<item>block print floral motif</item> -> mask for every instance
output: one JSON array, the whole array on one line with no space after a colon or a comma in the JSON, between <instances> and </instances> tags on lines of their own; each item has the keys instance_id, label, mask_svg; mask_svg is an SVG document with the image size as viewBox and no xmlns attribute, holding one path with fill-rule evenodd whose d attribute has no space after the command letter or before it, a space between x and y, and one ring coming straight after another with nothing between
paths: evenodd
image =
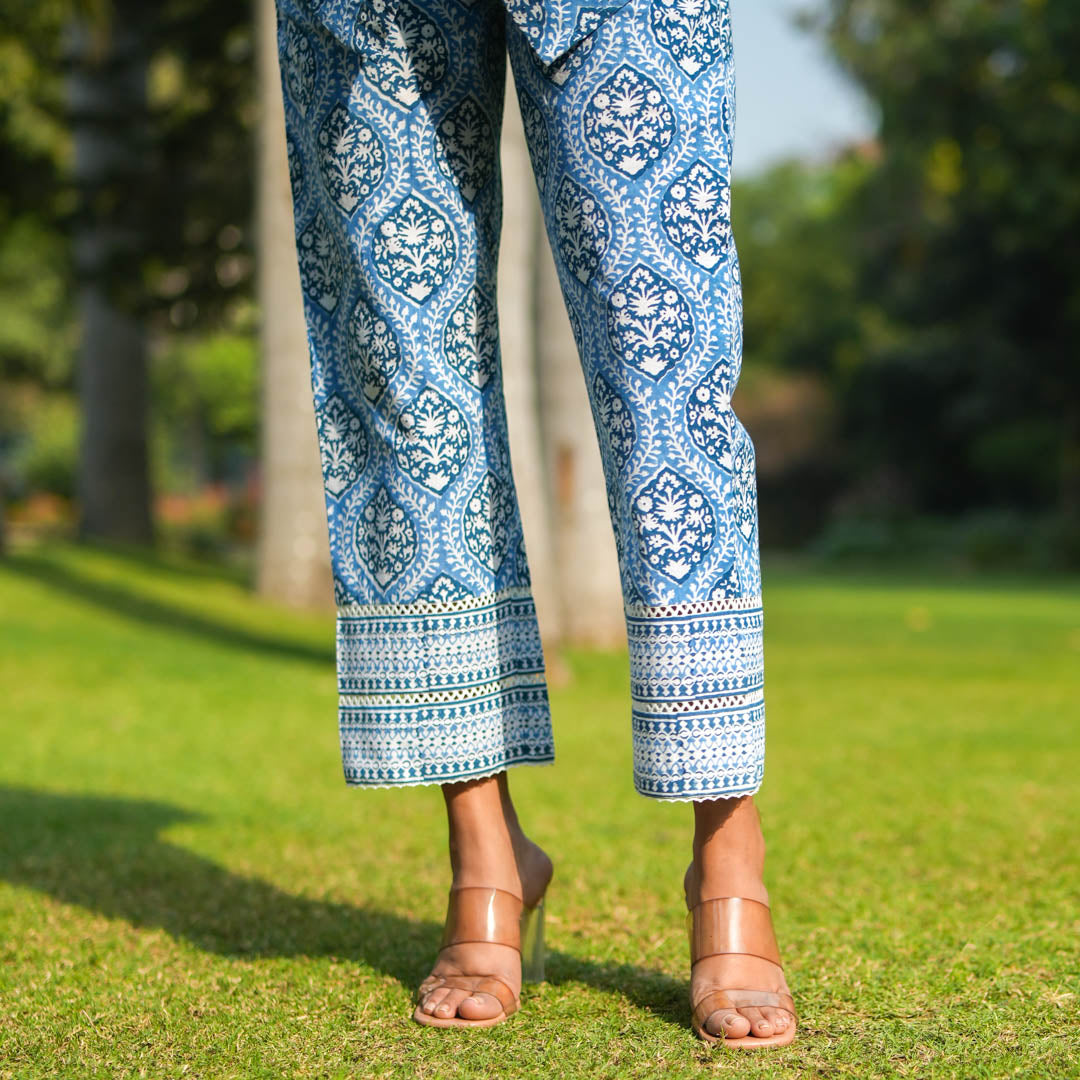
<instances>
[{"instance_id":1,"label":"block print floral motif","mask_svg":"<svg viewBox=\"0 0 1080 1080\"><path fill-rule=\"evenodd\" d=\"M583 128L588 148L604 162L628 176L635 176L659 157L671 142L675 132L674 112L668 102L664 100L659 86L647 76L624 64L599 86L584 109Z\"/></svg>"},{"instance_id":2,"label":"block print floral motif","mask_svg":"<svg viewBox=\"0 0 1080 1080\"><path fill-rule=\"evenodd\" d=\"M363 509L356 526L355 535L355 549L357 557L382 589L402 574L415 557L417 550L417 530L402 506L393 500L386 487L382 484Z\"/></svg>"},{"instance_id":3,"label":"block print floral motif","mask_svg":"<svg viewBox=\"0 0 1080 1080\"><path fill-rule=\"evenodd\" d=\"M407 0L398 0L395 11L395 24L390 27L385 39L378 47L372 47L361 70L380 93L392 101L408 109L413 108L424 94L429 93L445 76L449 49L445 37L434 21Z\"/></svg>"},{"instance_id":4,"label":"block print floral motif","mask_svg":"<svg viewBox=\"0 0 1080 1080\"><path fill-rule=\"evenodd\" d=\"M465 541L470 551L480 564L494 572L498 571L508 553L510 544L510 527L516 514L512 490L489 469L472 493L463 513L463 525Z\"/></svg>"},{"instance_id":5,"label":"block print floral motif","mask_svg":"<svg viewBox=\"0 0 1080 1080\"><path fill-rule=\"evenodd\" d=\"M452 230L446 218L432 206L413 195L408 195L379 225L373 242L373 253L376 270L395 290L418 303L424 301L445 279L452 267L455 255L455 243Z\"/></svg>"},{"instance_id":6,"label":"block print floral motif","mask_svg":"<svg viewBox=\"0 0 1080 1080\"><path fill-rule=\"evenodd\" d=\"M612 461L618 471L629 459L634 443L635 427L632 414L627 404L605 378L598 373L593 380L593 398L601 433Z\"/></svg>"},{"instance_id":7,"label":"block print floral motif","mask_svg":"<svg viewBox=\"0 0 1080 1080\"><path fill-rule=\"evenodd\" d=\"M360 418L348 408L343 400L335 394L331 396L318 411L318 432L325 489L337 499L358 479L366 462L368 451L368 440Z\"/></svg>"},{"instance_id":8,"label":"block print floral motif","mask_svg":"<svg viewBox=\"0 0 1080 1080\"><path fill-rule=\"evenodd\" d=\"M372 403L376 402L401 364L401 350L396 334L388 323L368 301L361 297L352 314L348 329L348 354L352 375L358 379L362 394Z\"/></svg>"},{"instance_id":9,"label":"block print floral motif","mask_svg":"<svg viewBox=\"0 0 1080 1080\"><path fill-rule=\"evenodd\" d=\"M695 445L724 470L731 472L734 468L733 448L740 434L741 426L731 408L731 396L732 392L729 363L726 359L719 362L693 390L686 404L685 415L687 429Z\"/></svg>"},{"instance_id":10,"label":"block print floral motif","mask_svg":"<svg viewBox=\"0 0 1080 1080\"><path fill-rule=\"evenodd\" d=\"M460 473L469 453L470 439L468 425L460 410L450 400L428 385L400 415L394 437L396 458L400 467L418 482L439 493Z\"/></svg>"},{"instance_id":11,"label":"block print floral motif","mask_svg":"<svg viewBox=\"0 0 1080 1080\"><path fill-rule=\"evenodd\" d=\"M336 574L333 575L333 586L334 602L336 607L340 608L352 602L353 598L350 594L347 587L342 579Z\"/></svg>"},{"instance_id":12,"label":"block print floral motif","mask_svg":"<svg viewBox=\"0 0 1080 1080\"><path fill-rule=\"evenodd\" d=\"M732 37L728 3L718 0L654 0L650 10L651 27L657 42L668 51L678 66L693 79L717 60L727 61L731 55Z\"/></svg>"},{"instance_id":13,"label":"block print floral motif","mask_svg":"<svg viewBox=\"0 0 1080 1080\"><path fill-rule=\"evenodd\" d=\"M749 541L754 533L758 517L757 508L756 473L755 452L751 439L744 429L740 429L740 437L735 447L733 465L733 480L729 495L731 511L737 527L744 540Z\"/></svg>"},{"instance_id":14,"label":"block print floral motif","mask_svg":"<svg viewBox=\"0 0 1080 1080\"><path fill-rule=\"evenodd\" d=\"M546 64L537 60L544 75L558 86L562 86L576 70L580 68L592 50L594 44L593 33L609 14L619 9L616 7L602 9L584 8L578 12L572 36L577 42L567 51Z\"/></svg>"},{"instance_id":15,"label":"block print floral motif","mask_svg":"<svg viewBox=\"0 0 1080 1080\"><path fill-rule=\"evenodd\" d=\"M714 585L709 594L710 599L720 599L730 597L737 597L743 595L740 589L738 570L735 563L728 567Z\"/></svg>"},{"instance_id":16,"label":"block print floral motif","mask_svg":"<svg viewBox=\"0 0 1080 1080\"><path fill-rule=\"evenodd\" d=\"M632 507L633 518L642 554L651 566L676 582L685 579L712 544L715 534L715 517L711 506L702 491L672 469L665 467L635 495Z\"/></svg>"},{"instance_id":17,"label":"block print floral motif","mask_svg":"<svg viewBox=\"0 0 1080 1080\"><path fill-rule=\"evenodd\" d=\"M554 208L558 245L563 257L570 270L582 284L587 284L595 272L610 240L610 226L606 215L593 195L586 189L569 178L564 176L557 193Z\"/></svg>"},{"instance_id":18,"label":"block print floral motif","mask_svg":"<svg viewBox=\"0 0 1080 1080\"><path fill-rule=\"evenodd\" d=\"M355 20L353 26L354 46L363 53L368 54L390 35L397 1L390 3L386 0L365 0L360 5L350 2L347 6L355 11Z\"/></svg>"},{"instance_id":19,"label":"block print floral motif","mask_svg":"<svg viewBox=\"0 0 1080 1080\"><path fill-rule=\"evenodd\" d=\"M518 95L519 105L527 140L527 146L541 196L545 190L549 151L549 139L546 124L536 102L524 89L520 89Z\"/></svg>"},{"instance_id":20,"label":"block print floral motif","mask_svg":"<svg viewBox=\"0 0 1080 1080\"><path fill-rule=\"evenodd\" d=\"M467 589L453 578L444 573L438 575L433 582L419 593L417 598L445 604L467 597L471 595Z\"/></svg>"},{"instance_id":21,"label":"block print floral motif","mask_svg":"<svg viewBox=\"0 0 1080 1080\"><path fill-rule=\"evenodd\" d=\"M730 191L727 179L700 159L683 173L670 185L661 202L661 220L663 228L671 243L690 259L711 273L729 252L732 241L730 214Z\"/></svg>"},{"instance_id":22,"label":"block print floral motif","mask_svg":"<svg viewBox=\"0 0 1080 1080\"><path fill-rule=\"evenodd\" d=\"M345 214L351 215L361 201L369 195L382 179L386 166L386 152L373 127L338 103L324 121L318 133L323 180L330 197Z\"/></svg>"},{"instance_id":23,"label":"block print floral motif","mask_svg":"<svg viewBox=\"0 0 1080 1080\"><path fill-rule=\"evenodd\" d=\"M438 156L440 167L454 179L464 199L471 204L478 190L487 183L494 169L495 149L492 124L475 96L470 93L447 114L437 127L437 135L442 151Z\"/></svg>"},{"instance_id":24,"label":"block print floral motif","mask_svg":"<svg viewBox=\"0 0 1080 1080\"><path fill-rule=\"evenodd\" d=\"M659 378L685 355L693 339L693 320L689 306L674 284L643 264L638 264L616 286L608 301L608 332L616 352L650 378Z\"/></svg>"},{"instance_id":25,"label":"block print floral motif","mask_svg":"<svg viewBox=\"0 0 1080 1080\"><path fill-rule=\"evenodd\" d=\"M520 28L534 45L539 43L543 35L545 16L545 6L541 0L503 0L503 5L516 25Z\"/></svg>"},{"instance_id":26,"label":"block print floral motif","mask_svg":"<svg viewBox=\"0 0 1080 1080\"><path fill-rule=\"evenodd\" d=\"M301 159L295 144L291 139L287 139L286 144L288 168L291 192L294 201L301 197L303 180Z\"/></svg>"},{"instance_id":27,"label":"block print floral motif","mask_svg":"<svg viewBox=\"0 0 1080 1080\"><path fill-rule=\"evenodd\" d=\"M302 288L307 297L329 312L336 309L344 275L344 260L334 235L320 212L316 217L303 231L298 239L299 266Z\"/></svg>"},{"instance_id":28,"label":"block print floral motif","mask_svg":"<svg viewBox=\"0 0 1080 1080\"><path fill-rule=\"evenodd\" d=\"M317 62L310 42L293 20L287 20L282 30L283 42L279 40L283 61L282 66L285 73L285 86L287 93L302 115L306 115L311 104L313 88L317 74Z\"/></svg>"},{"instance_id":29,"label":"block print floral motif","mask_svg":"<svg viewBox=\"0 0 1080 1080\"><path fill-rule=\"evenodd\" d=\"M496 306L478 286L474 286L452 312L444 329L444 348L447 360L457 374L480 391L491 381L496 371L499 345Z\"/></svg>"}]
</instances>

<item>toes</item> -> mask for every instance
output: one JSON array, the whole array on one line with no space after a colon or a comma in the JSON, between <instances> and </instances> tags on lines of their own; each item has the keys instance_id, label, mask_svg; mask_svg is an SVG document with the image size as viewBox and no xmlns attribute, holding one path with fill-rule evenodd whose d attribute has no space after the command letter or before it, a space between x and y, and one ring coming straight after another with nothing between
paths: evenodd
<instances>
[{"instance_id":1,"label":"toes","mask_svg":"<svg viewBox=\"0 0 1080 1080\"><path fill-rule=\"evenodd\" d=\"M760 1009L764 1015L766 1020L772 1024L773 1032L777 1034L781 1033L789 1028L792 1022L790 1016L785 1010L767 1006Z\"/></svg>"},{"instance_id":2,"label":"toes","mask_svg":"<svg viewBox=\"0 0 1080 1080\"><path fill-rule=\"evenodd\" d=\"M776 1030L773 1023L761 1008L747 1006L740 1009L741 1015L749 1021L749 1031L753 1036L761 1038L773 1035Z\"/></svg>"},{"instance_id":3,"label":"toes","mask_svg":"<svg viewBox=\"0 0 1080 1080\"><path fill-rule=\"evenodd\" d=\"M726 1009L719 1009L712 1013L706 1021L705 1028L710 1034L723 1037L738 1038L747 1035L750 1030L750 1021L736 1010Z\"/></svg>"},{"instance_id":4,"label":"toes","mask_svg":"<svg viewBox=\"0 0 1080 1080\"><path fill-rule=\"evenodd\" d=\"M503 1011L503 1007L500 1001L494 995L486 993L479 993L465 997L458 1007L458 1015L468 1020L481 1020L493 1018Z\"/></svg>"},{"instance_id":5,"label":"toes","mask_svg":"<svg viewBox=\"0 0 1080 1080\"><path fill-rule=\"evenodd\" d=\"M448 991L443 1000L439 1002L434 1011L434 1015L441 1018L449 1018L454 1016L457 1011L460 1004L469 995L467 991L455 988Z\"/></svg>"},{"instance_id":6,"label":"toes","mask_svg":"<svg viewBox=\"0 0 1080 1080\"><path fill-rule=\"evenodd\" d=\"M420 1011L425 1012L432 1016L435 1014L435 1006L447 996L450 992L445 986L437 986L432 990L430 990L420 998Z\"/></svg>"},{"instance_id":7,"label":"toes","mask_svg":"<svg viewBox=\"0 0 1080 1080\"><path fill-rule=\"evenodd\" d=\"M434 1015L436 1008L449 992L449 989L444 987L437 987L425 995L422 999L421 1004L421 1010L430 1015Z\"/></svg>"}]
</instances>

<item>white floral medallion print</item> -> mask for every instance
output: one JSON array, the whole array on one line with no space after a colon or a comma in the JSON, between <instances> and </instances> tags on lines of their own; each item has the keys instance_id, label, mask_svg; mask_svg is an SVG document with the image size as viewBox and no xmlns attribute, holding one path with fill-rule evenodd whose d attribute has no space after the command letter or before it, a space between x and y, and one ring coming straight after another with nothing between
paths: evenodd
<instances>
[{"instance_id":1,"label":"white floral medallion print","mask_svg":"<svg viewBox=\"0 0 1080 1080\"><path fill-rule=\"evenodd\" d=\"M715 534L715 514L704 493L689 481L670 468L665 467L634 495L633 516L642 553L649 563L664 575L677 581L683 581L700 561L713 542Z\"/></svg>"},{"instance_id":2,"label":"white floral medallion print","mask_svg":"<svg viewBox=\"0 0 1080 1080\"><path fill-rule=\"evenodd\" d=\"M695 445L727 473L734 470L733 449L741 431L741 426L731 407L732 388L729 363L721 360L694 389L687 400L685 412L686 427Z\"/></svg>"},{"instance_id":3,"label":"white floral medallion print","mask_svg":"<svg viewBox=\"0 0 1080 1080\"><path fill-rule=\"evenodd\" d=\"M604 377L598 373L593 380L593 398L602 438L616 470L621 470L629 459L633 449L635 433L633 414L625 401Z\"/></svg>"},{"instance_id":4,"label":"white floral medallion print","mask_svg":"<svg viewBox=\"0 0 1080 1080\"><path fill-rule=\"evenodd\" d=\"M494 377L498 365L499 344L496 305L479 286L475 285L452 311L444 330L443 343L448 363L460 377L479 390L483 390Z\"/></svg>"},{"instance_id":5,"label":"white floral medallion print","mask_svg":"<svg viewBox=\"0 0 1080 1080\"><path fill-rule=\"evenodd\" d=\"M678 66L693 79L717 61L727 62L731 55L731 27L728 3L723 0L655 0L651 5L651 27L656 41L671 54Z\"/></svg>"},{"instance_id":6,"label":"white floral medallion print","mask_svg":"<svg viewBox=\"0 0 1080 1080\"><path fill-rule=\"evenodd\" d=\"M693 339L694 324L689 305L674 284L643 264L638 264L613 290L608 301L607 324L609 336L615 349L640 371L651 378L658 378L680 361L687 352Z\"/></svg>"},{"instance_id":7,"label":"white floral medallion print","mask_svg":"<svg viewBox=\"0 0 1080 1080\"><path fill-rule=\"evenodd\" d=\"M397 291L417 303L424 301L445 279L452 267L455 256L454 235L447 218L432 206L413 195L409 195L378 225L373 244L373 259L376 271Z\"/></svg>"},{"instance_id":8,"label":"white floral medallion print","mask_svg":"<svg viewBox=\"0 0 1080 1080\"><path fill-rule=\"evenodd\" d=\"M461 471L468 457L470 446L469 428L462 413L454 404L432 387L427 386L399 416L395 434L395 450L399 466L419 483L436 492L441 492Z\"/></svg>"},{"instance_id":9,"label":"white floral medallion print","mask_svg":"<svg viewBox=\"0 0 1080 1080\"><path fill-rule=\"evenodd\" d=\"M298 239L299 268L303 292L327 312L331 312L337 307L344 275L344 259L335 235L320 212L313 221L303 230Z\"/></svg>"},{"instance_id":10,"label":"white floral medallion print","mask_svg":"<svg viewBox=\"0 0 1080 1080\"><path fill-rule=\"evenodd\" d=\"M442 30L430 16L408 0L396 0L393 24L379 46L371 48L362 67L363 72L380 94L406 109L412 109L424 95L430 93L445 77L448 60L448 45Z\"/></svg>"},{"instance_id":11,"label":"white floral medallion print","mask_svg":"<svg viewBox=\"0 0 1080 1080\"><path fill-rule=\"evenodd\" d=\"M758 517L756 479L756 457L752 441L746 431L740 426L740 435L735 447L733 465L733 481L731 491L732 513L739 532L745 541L750 541L756 530Z\"/></svg>"},{"instance_id":12,"label":"white floral medallion print","mask_svg":"<svg viewBox=\"0 0 1080 1080\"><path fill-rule=\"evenodd\" d=\"M417 529L403 507L392 498L386 486L382 484L364 507L356 525L355 536L355 555L381 589L385 589L394 579L401 575L416 556L417 548Z\"/></svg>"},{"instance_id":13,"label":"white floral medallion print","mask_svg":"<svg viewBox=\"0 0 1080 1080\"><path fill-rule=\"evenodd\" d=\"M462 519L465 541L470 551L480 564L494 572L499 570L509 550L511 538L510 530L518 515L511 488L489 469L472 493L464 510Z\"/></svg>"},{"instance_id":14,"label":"white floral medallion print","mask_svg":"<svg viewBox=\"0 0 1080 1080\"><path fill-rule=\"evenodd\" d=\"M390 379L401 365L401 348L393 327L364 297L357 301L348 325L348 366L345 372L350 385L358 385L363 396L371 403L375 403L387 387Z\"/></svg>"},{"instance_id":15,"label":"white floral medallion print","mask_svg":"<svg viewBox=\"0 0 1080 1080\"><path fill-rule=\"evenodd\" d=\"M547 128L542 114L533 97L523 90L519 89L518 94L519 107L526 136L527 147L539 190L542 196L546 188L549 147Z\"/></svg>"},{"instance_id":16,"label":"white floral medallion print","mask_svg":"<svg viewBox=\"0 0 1080 1080\"><path fill-rule=\"evenodd\" d=\"M281 54L281 67L285 91L302 116L306 115L311 104L318 71L315 53L310 42L295 21L288 19L280 26L278 43Z\"/></svg>"},{"instance_id":17,"label":"white floral medallion print","mask_svg":"<svg viewBox=\"0 0 1080 1080\"><path fill-rule=\"evenodd\" d=\"M730 193L728 180L705 161L697 161L670 185L661 203L661 224L671 243L696 264L711 272L716 270L732 248Z\"/></svg>"},{"instance_id":18,"label":"white floral medallion print","mask_svg":"<svg viewBox=\"0 0 1080 1080\"><path fill-rule=\"evenodd\" d=\"M328 115L320 129L318 139L320 148L323 179L330 197L343 213L350 216L364 199L368 197L383 177L386 165L386 153L381 141L371 125L351 114L347 107L337 103Z\"/></svg>"},{"instance_id":19,"label":"white floral medallion print","mask_svg":"<svg viewBox=\"0 0 1080 1080\"><path fill-rule=\"evenodd\" d=\"M587 145L594 154L607 164L628 176L635 176L657 159L671 143L676 131L674 112L656 82L625 63L608 79L604 81L590 99L584 111L583 128Z\"/></svg>"},{"instance_id":20,"label":"white floral medallion print","mask_svg":"<svg viewBox=\"0 0 1080 1080\"><path fill-rule=\"evenodd\" d=\"M286 152L291 192L294 202L300 200L303 181L303 174L301 158L295 144L291 139L286 139Z\"/></svg>"},{"instance_id":21,"label":"white floral medallion print","mask_svg":"<svg viewBox=\"0 0 1080 1080\"><path fill-rule=\"evenodd\" d=\"M564 176L557 192L554 209L559 249L569 269L582 284L587 284L595 272L610 242L611 228L607 217L597 199L586 189L569 178Z\"/></svg>"},{"instance_id":22,"label":"white floral medallion print","mask_svg":"<svg viewBox=\"0 0 1080 1080\"><path fill-rule=\"evenodd\" d=\"M437 127L437 135L442 152L438 158L440 166L457 184L464 200L471 203L493 174L495 159L493 126L476 97L469 94L450 110Z\"/></svg>"},{"instance_id":23,"label":"white floral medallion print","mask_svg":"<svg viewBox=\"0 0 1080 1080\"><path fill-rule=\"evenodd\" d=\"M338 498L358 480L366 463L368 448L367 434L359 417L351 411L339 396L333 395L317 410L318 422L317 426L325 490L334 498Z\"/></svg>"}]
</instances>

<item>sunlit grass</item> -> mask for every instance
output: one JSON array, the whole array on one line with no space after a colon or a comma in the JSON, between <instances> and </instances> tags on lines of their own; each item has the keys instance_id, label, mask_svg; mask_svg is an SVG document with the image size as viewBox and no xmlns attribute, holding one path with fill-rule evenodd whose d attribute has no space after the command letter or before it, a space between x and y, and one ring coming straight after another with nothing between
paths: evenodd
<instances>
[{"instance_id":1,"label":"sunlit grass","mask_svg":"<svg viewBox=\"0 0 1080 1080\"><path fill-rule=\"evenodd\" d=\"M750 1076L1066 1077L1080 1074L1077 825L1080 802L1080 595L1075 585L826 578L766 563L767 781L759 798L769 837L769 884L790 981L802 1014L801 1036L791 1048L750 1056L704 1047L689 1029L680 877L688 856L689 808L646 800L631 789L626 653L569 652L572 683L552 689L558 763L515 771L512 780L525 823L558 863L550 898L548 983L526 989L521 1013L484 1033L421 1029L408 1020L410 995L435 954L445 902L444 827L437 788L363 792L344 787L336 740L332 618L289 614L256 602L234 581L174 564L59 546L0 564L0 1076L290 1076L691 1077L710 1069Z\"/></svg>"}]
</instances>

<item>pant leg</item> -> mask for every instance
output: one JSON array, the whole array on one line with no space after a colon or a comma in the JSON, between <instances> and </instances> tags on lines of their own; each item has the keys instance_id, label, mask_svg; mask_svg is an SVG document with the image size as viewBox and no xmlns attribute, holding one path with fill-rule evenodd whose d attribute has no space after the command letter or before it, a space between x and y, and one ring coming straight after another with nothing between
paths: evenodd
<instances>
[{"instance_id":1,"label":"pant leg","mask_svg":"<svg viewBox=\"0 0 1080 1080\"><path fill-rule=\"evenodd\" d=\"M635 787L646 796L689 801L755 792L763 776L764 736L762 621L754 447L730 405L741 363L742 313L738 258L731 232L729 188L734 117L734 70L727 0L707 0L689 7L674 0L632 0L599 22L594 32L552 64L541 63L524 35L509 25L507 43L552 249L581 359L600 443L620 567L629 642Z\"/></svg>"},{"instance_id":2,"label":"pant leg","mask_svg":"<svg viewBox=\"0 0 1080 1080\"><path fill-rule=\"evenodd\" d=\"M508 448L495 301L501 198L497 151L505 78L504 11L492 0L465 5L449 0L278 0L278 26L298 255L304 298L337 608L337 665L341 746L346 782L367 787L445 782L492 774L511 765L552 761L553 747L543 658Z\"/></svg>"}]
</instances>

